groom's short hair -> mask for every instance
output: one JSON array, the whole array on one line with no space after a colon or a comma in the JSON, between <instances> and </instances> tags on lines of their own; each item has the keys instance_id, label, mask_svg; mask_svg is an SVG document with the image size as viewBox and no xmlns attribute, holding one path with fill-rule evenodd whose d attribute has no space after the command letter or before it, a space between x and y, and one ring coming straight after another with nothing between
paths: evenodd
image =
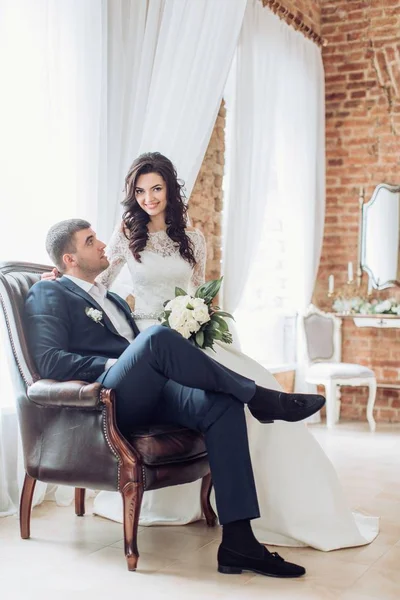
<instances>
[{"instance_id":1,"label":"groom's short hair","mask_svg":"<svg viewBox=\"0 0 400 600\"><path fill-rule=\"evenodd\" d=\"M57 223L51 227L46 236L46 249L51 259L57 268L62 273L65 269L62 256L66 253L72 253L76 251L76 247L74 237L77 232L81 230L90 228L91 224L87 221L82 219L68 219Z\"/></svg>"}]
</instances>

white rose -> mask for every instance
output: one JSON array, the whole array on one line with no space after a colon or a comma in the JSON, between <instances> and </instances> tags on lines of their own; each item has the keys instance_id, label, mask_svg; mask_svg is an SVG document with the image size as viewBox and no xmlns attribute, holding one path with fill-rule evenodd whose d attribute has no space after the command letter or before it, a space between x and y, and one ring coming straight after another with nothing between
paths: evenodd
<instances>
[{"instance_id":1,"label":"white rose","mask_svg":"<svg viewBox=\"0 0 400 600\"><path fill-rule=\"evenodd\" d=\"M187 304L190 299L190 296L177 296L177 297L169 301L165 307L165 310L171 310L180 309L186 307Z\"/></svg>"},{"instance_id":2,"label":"white rose","mask_svg":"<svg viewBox=\"0 0 400 600\"><path fill-rule=\"evenodd\" d=\"M185 323L187 319L187 309L174 309L169 316L169 323L171 328L178 330L178 328L183 326Z\"/></svg>"},{"instance_id":3,"label":"white rose","mask_svg":"<svg viewBox=\"0 0 400 600\"><path fill-rule=\"evenodd\" d=\"M209 314L207 305L203 302L203 305L200 305L194 308L193 312L193 316L196 321L202 325L210 320L210 316Z\"/></svg>"},{"instance_id":4,"label":"white rose","mask_svg":"<svg viewBox=\"0 0 400 600\"><path fill-rule=\"evenodd\" d=\"M185 325L191 333L195 333L200 329L201 325L196 319L192 318L188 318Z\"/></svg>"},{"instance_id":5,"label":"white rose","mask_svg":"<svg viewBox=\"0 0 400 600\"><path fill-rule=\"evenodd\" d=\"M375 307L375 312L378 313L382 313L386 311L391 309L391 302L388 300L386 300L382 302L377 304Z\"/></svg>"},{"instance_id":6,"label":"white rose","mask_svg":"<svg viewBox=\"0 0 400 600\"><path fill-rule=\"evenodd\" d=\"M205 305L204 299L200 298L197 298L193 297L191 301L191 303L193 307L194 308Z\"/></svg>"},{"instance_id":7,"label":"white rose","mask_svg":"<svg viewBox=\"0 0 400 600\"><path fill-rule=\"evenodd\" d=\"M342 300L340 299L336 299L333 304L333 310L340 313L344 311L344 305Z\"/></svg>"},{"instance_id":8,"label":"white rose","mask_svg":"<svg viewBox=\"0 0 400 600\"><path fill-rule=\"evenodd\" d=\"M176 331L181 334L184 338L188 339L190 337L191 333L190 329L187 325L186 322L185 324L177 328Z\"/></svg>"}]
</instances>

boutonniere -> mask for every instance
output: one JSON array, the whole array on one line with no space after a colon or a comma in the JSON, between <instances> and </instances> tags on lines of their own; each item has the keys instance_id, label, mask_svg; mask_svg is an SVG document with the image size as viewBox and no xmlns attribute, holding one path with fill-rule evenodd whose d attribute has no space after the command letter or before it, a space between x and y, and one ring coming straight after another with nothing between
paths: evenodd
<instances>
[{"instance_id":1,"label":"boutonniere","mask_svg":"<svg viewBox=\"0 0 400 600\"><path fill-rule=\"evenodd\" d=\"M102 326L104 327L104 324L101 322L103 318L103 312L92 307L86 307L85 310L86 315L90 318L96 323L98 323Z\"/></svg>"}]
</instances>

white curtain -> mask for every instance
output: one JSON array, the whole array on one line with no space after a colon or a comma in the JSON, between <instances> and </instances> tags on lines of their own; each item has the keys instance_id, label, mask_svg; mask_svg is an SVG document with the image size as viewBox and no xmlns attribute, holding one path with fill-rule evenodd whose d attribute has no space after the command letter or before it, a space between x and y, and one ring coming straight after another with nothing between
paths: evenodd
<instances>
[{"instance_id":1,"label":"white curtain","mask_svg":"<svg viewBox=\"0 0 400 600\"><path fill-rule=\"evenodd\" d=\"M275 140L277 135L276 118L278 108L276 89L280 76L280 60L284 60L284 51L279 38L279 20L257 0L249 0L246 10L235 58L229 78L225 96L227 112L227 131L229 136L227 140L224 219L223 226L223 304L226 311L233 312L238 307L262 227L265 207L268 197L268 182L273 167Z\"/></svg>"},{"instance_id":2,"label":"white curtain","mask_svg":"<svg viewBox=\"0 0 400 600\"><path fill-rule=\"evenodd\" d=\"M0 100L0 143L1 179L0 260L48 262L44 247L44 239L49 226L58 220L75 216L86 218L93 224L100 237L107 240L119 217L124 177L131 162L140 152L159 150L172 159L190 194L202 161L216 117L244 15L246 0L152 0L35 0L0 0L0 70L2 81ZM0 343L1 363L5 372L0 381L0 477L0 514L15 510L18 492L16 472L18 442L13 392L8 369L4 367L4 351ZM13 419L13 440L2 435L7 416ZM59 486L56 491L58 502L68 502L71 492ZM43 498L47 487L37 485L34 502ZM23 472L22 463L18 460L20 476Z\"/></svg>"},{"instance_id":3,"label":"white curtain","mask_svg":"<svg viewBox=\"0 0 400 600\"><path fill-rule=\"evenodd\" d=\"M0 261L15 260L48 263L43 241L48 228L58 220L78 216L97 222L98 199L104 192L102 185L106 154L99 140L105 139L104 105L106 30L106 3L102 0L70 0L63 2L56 0L0 0L0 69L2 90L0 96L0 211ZM0 344L0 515L15 511L18 500L18 481L24 475L15 409L16 381L11 381L11 370L6 360L6 344ZM47 489L45 483L36 486L34 502L40 502ZM57 500L63 503L65 488L58 487Z\"/></svg>"},{"instance_id":4,"label":"white curtain","mask_svg":"<svg viewBox=\"0 0 400 600\"><path fill-rule=\"evenodd\" d=\"M229 143L227 155L226 198L223 233L223 306L232 313L238 307L252 263L255 259L264 219L266 203L273 200L281 203L289 269L289 283L292 308L300 312L310 302L318 266L323 236L325 196L324 183L325 171L324 134L324 75L320 50L315 44L291 28L257 0L249 0L238 45L236 60L231 71L226 92Z\"/></svg>"},{"instance_id":5,"label":"white curtain","mask_svg":"<svg viewBox=\"0 0 400 600\"><path fill-rule=\"evenodd\" d=\"M282 66L281 77L285 84L279 87L278 103L285 107L285 114L279 113L278 124L279 135L277 139L277 178L283 205L283 221L287 262L290 267L290 275L288 281L290 304L297 313L297 364L295 384L295 390L299 392L315 392L315 387L305 383L305 364L306 350L302 316L311 301L317 274L322 247L325 215L325 145L324 74L320 50L315 44L287 27L280 27L286 50L286 60ZM319 420L319 416L310 421Z\"/></svg>"},{"instance_id":6,"label":"white curtain","mask_svg":"<svg viewBox=\"0 0 400 600\"><path fill-rule=\"evenodd\" d=\"M142 152L159 151L171 159L177 168L179 177L185 181L187 197L189 197L201 165L216 118L241 26L247 0L152 0L148 3L138 0L129 5L121 0L114 0L109 18L111 33L109 55L110 103L108 137L110 173L108 182L107 211L109 218L102 223L103 235L107 240L121 213L120 203L124 178L133 159Z\"/></svg>"}]
</instances>

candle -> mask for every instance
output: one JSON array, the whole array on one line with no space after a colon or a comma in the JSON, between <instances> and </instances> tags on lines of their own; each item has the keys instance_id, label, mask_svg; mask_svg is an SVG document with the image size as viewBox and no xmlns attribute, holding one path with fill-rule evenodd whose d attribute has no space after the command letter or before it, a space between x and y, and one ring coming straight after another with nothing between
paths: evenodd
<instances>
[{"instance_id":1,"label":"candle","mask_svg":"<svg viewBox=\"0 0 400 600\"><path fill-rule=\"evenodd\" d=\"M352 262L348 262L348 282L352 282L354 277L353 272L353 264Z\"/></svg>"},{"instance_id":2,"label":"candle","mask_svg":"<svg viewBox=\"0 0 400 600\"><path fill-rule=\"evenodd\" d=\"M369 276L368 281L368 290L367 292L368 296L372 294L373 284L372 285L372 280L371 276Z\"/></svg>"},{"instance_id":3,"label":"candle","mask_svg":"<svg viewBox=\"0 0 400 600\"><path fill-rule=\"evenodd\" d=\"M333 294L334 290L334 276L335 275L331 274L328 279L328 292L329 294Z\"/></svg>"}]
</instances>

